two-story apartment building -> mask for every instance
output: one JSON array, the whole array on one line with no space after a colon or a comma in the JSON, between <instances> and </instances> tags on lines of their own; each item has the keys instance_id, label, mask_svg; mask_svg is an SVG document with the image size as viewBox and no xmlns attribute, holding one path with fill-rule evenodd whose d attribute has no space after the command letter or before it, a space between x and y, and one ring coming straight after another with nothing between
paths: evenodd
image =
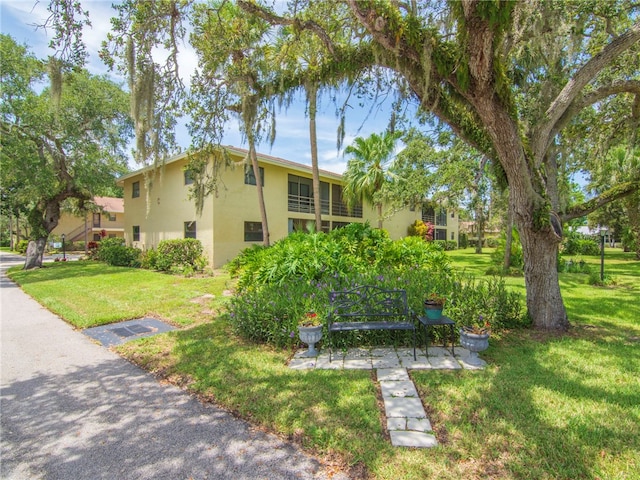
<instances>
[{"instance_id":1,"label":"two-story apartment building","mask_svg":"<svg viewBox=\"0 0 640 480\"><path fill-rule=\"evenodd\" d=\"M51 234L60 236L64 234L67 241L71 242L82 241L86 242L97 241L104 237L124 237L124 229L125 225L124 212L124 200L121 198L109 197L94 197L93 201L95 208L78 215L68 212L62 213L58 224Z\"/></svg>"},{"instance_id":2,"label":"two-story apartment building","mask_svg":"<svg viewBox=\"0 0 640 480\"><path fill-rule=\"evenodd\" d=\"M155 248L162 239L195 238L200 240L211 265L216 268L228 262L245 248L264 241L255 180L251 167L244 166L247 150L234 147L224 147L232 160L232 165L221 172L218 191L206 199L200 216L196 215L195 202L188 197L192 180L186 168L188 161L186 153L168 160L155 174L148 191L144 177L152 170L144 169L124 176L118 181L125 191L125 238L128 244L143 249ZM308 222L314 222L314 203L311 167L268 155L258 154L258 160L271 242L283 238L293 231L306 228ZM377 226L377 217L373 207L366 205L349 210L342 199L342 176L325 170L320 170L320 186L323 232L354 222L368 222ZM423 216L420 209L412 211L407 208L384 220L383 226L393 239L406 236L408 226ZM433 220L441 222L436 231L437 238L457 239L457 216L437 215L433 212Z\"/></svg>"}]
</instances>

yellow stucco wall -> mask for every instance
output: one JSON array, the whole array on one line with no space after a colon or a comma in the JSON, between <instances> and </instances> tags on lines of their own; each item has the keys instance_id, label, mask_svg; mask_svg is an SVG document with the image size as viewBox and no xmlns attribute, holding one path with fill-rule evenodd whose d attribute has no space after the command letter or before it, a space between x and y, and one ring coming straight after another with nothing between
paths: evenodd
<instances>
[{"instance_id":1,"label":"yellow stucco wall","mask_svg":"<svg viewBox=\"0 0 640 480\"><path fill-rule=\"evenodd\" d=\"M71 241L85 241L85 225L87 232L87 240L90 241L94 240L94 234L99 236L103 229L108 236L124 237L125 213L100 213L100 226L93 226L93 213L87 213L86 225L84 216L77 216L67 212L62 213L57 226L51 233L51 235L57 237L65 234L66 238ZM110 216L115 216L115 220L110 220Z\"/></svg>"},{"instance_id":2,"label":"yellow stucco wall","mask_svg":"<svg viewBox=\"0 0 640 480\"><path fill-rule=\"evenodd\" d=\"M196 221L196 238L200 240L210 264L215 268L221 267L240 253L244 249L262 241L245 241L245 222L261 222L256 186L245 184L243 152L234 150L230 152L235 164L223 170L217 193L206 198L202 215L196 216L194 202L188 198L189 187L184 183L184 169L187 164L186 156L168 161L164 167L156 172L148 195L149 206L148 210L144 175L140 172L129 175L120 180L125 192L125 238L128 244L143 249L155 248L161 240L184 238L184 221ZM312 213L293 212L288 210L288 190L289 174L311 179L312 175L310 167L267 156L259 156L259 165L264 168L264 185L263 190L268 219L271 243L288 236L290 227L290 219L315 220ZM407 227L422 215L420 209L413 211L405 209L384 220L383 226L394 240L407 236ZM363 205L363 218L330 215L323 214L323 221L346 223L369 221L373 226L377 226L377 215L372 206ZM331 183L340 185L342 176L328 172L321 172L321 180L330 184L329 190L332 195ZM455 219L448 218L447 229L454 231L457 241L457 215ZM133 182L139 182L140 194L136 199L132 197ZM140 226L140 241L133 241L133 226Z\"/></svg>"},{"instance_id":3,"label":"yellow stucco wall","mask_svg":"<svg viewBox=\"0 0 640 480\"><path fill-rule=\"evenodd\" d=\"M125 209L125 237L127 244L146 250L156 248L159 242L163 240L184 238L185 222L196 221L196 238L200 240L210 262L213 257L213 238L212 203L210 199L206 202L201 216L196 216L194 202L188 198L189 186L185 185L184 174L184 168L188 162L185 158L174 162L167 163L164 167L150 173L149 187L148 192L144 175L141 173L127 178L123 181ZM140 241L133 241L133 226L140 226ZM132 197L133 185L137 181L139 188L139 197Z\"/></svg>"}]
</instances>

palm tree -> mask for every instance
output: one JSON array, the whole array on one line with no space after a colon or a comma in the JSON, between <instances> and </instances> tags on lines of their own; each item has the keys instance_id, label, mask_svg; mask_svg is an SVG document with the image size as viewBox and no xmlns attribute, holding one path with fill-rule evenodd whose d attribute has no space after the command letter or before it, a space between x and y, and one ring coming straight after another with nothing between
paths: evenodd
<instances>
[{"instance_id":1,"label":"palm tree","mask_svg":"<svg viewBox=\"0 0 640 480\"><path fill-rule=\"evenodd\" d=\"M391 158L394 152L395 144L401 133L386 131L381 135L374 133L367 138L359 137L355 138L354 143L345 149L345 153L353 156L348 162L343 178L344 182L343 195L347 205L351 207L362 201L366 201L376 206L378 218L378 228L382 228L382 201L376 197L376 193L380 191L388 176L387 170L391 162Z\"/></svg>"}]
</instances>

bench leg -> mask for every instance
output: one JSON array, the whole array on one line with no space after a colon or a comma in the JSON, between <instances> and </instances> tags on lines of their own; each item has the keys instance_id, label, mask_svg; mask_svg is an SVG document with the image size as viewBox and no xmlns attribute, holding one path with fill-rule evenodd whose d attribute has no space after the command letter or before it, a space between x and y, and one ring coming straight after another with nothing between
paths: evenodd
<instances>
[{"instance_id":1,"label":"bench leg","mask_svg":"<svg viewBox=\"0 0 640 480\"><path fill-rule=\"evenodd\" d=\"M414 327L413 334L413 345L414 361L417 361L416 350L416 331Z\"/></svg>"},{"instance_id":2,"label":"bench leg","mask_svg":"<svg viewBox=\"0 0 640 480\"><path fill-rule=\"evenodd\" d=\"M454 348L455 344L455 329L454 325L450 325L451 335L451 351L453 356L455 357L455 352Z\"/></svg>"},{"instance_id":3,"label":"bench leg","mask_svg":"<svg viewBox=\"0 0 640 480\"><path fill-rule=\"evenodd\" d=\"M424 330L425 348L425 353L428 359L428 347L429 341L428 332L428 328L425 324L424 326Z\"/></svg>"}]
</instances>

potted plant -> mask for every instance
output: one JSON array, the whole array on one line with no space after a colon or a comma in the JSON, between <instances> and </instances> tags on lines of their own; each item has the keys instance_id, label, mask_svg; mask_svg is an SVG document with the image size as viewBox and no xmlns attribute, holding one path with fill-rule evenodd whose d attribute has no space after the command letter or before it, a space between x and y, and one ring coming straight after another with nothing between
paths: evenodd
<instances>
[{"instance_id":1,"label":"potted plant","mask_svg":"<svg viewBox=\"0 0 640 480\"><path fill-rule=\"evenodd\" d=\"M442 315L443 307L445 303L446 298L434 292L429 294L426 298L424 302L425 315L430 319L439 319Z\"/></svg>"},{"instance_id":2,"label":"potted plant","mask_svg":"<svg viewBox=\"0 0 640 480\"><path fill-rule=\"evenodd\" d=\"M318 352L315 348L315 344L321 340L322 336L322 325L318 314L314 312L307 312L300 320L298 326L299 337L302 342L308 345L308 350L301 356L308 357L314 357L318 355Z\"/></svg>"},{"instance_id":3,"label":"potted plant","mask_svg":"<svg viewBox=\"0 0 640 480\"><path fill-rule=\"evenodd\" d=\"M482 365L483 363L478 356L478 353L487 349L489 345L489 339L491 331L489 322L484 320L483 316L479 314L477 321L472 324L463 326L460 330L460 345L470 351L470 355L466 363L473 365Z\"/></svg>"}]
</instances>

